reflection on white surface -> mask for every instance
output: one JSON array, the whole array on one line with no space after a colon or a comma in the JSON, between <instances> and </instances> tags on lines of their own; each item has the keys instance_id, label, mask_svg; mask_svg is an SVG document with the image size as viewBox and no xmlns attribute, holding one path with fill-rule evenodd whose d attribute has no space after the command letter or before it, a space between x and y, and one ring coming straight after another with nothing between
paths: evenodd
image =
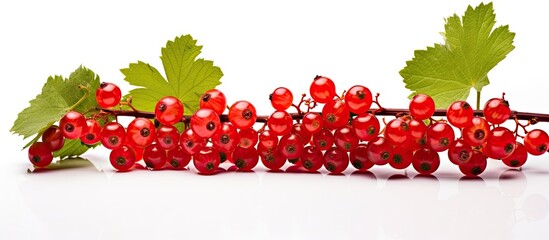
<instances>
[{"instance_id":1,"label":"reflection on white surface","mask_svg":"<svg viewBox=\"0 0 549 240\"><path fill-rule=\"evenodd\" d=\"M549 206L546 192L533 192L528 189L548 181L546 177L529 168L522 171L495 169L479 178L465 178L444 169L435 176L423 176L403 171L397 172L382 168L374 169L370 172L349 172L345 175L333 176L323 173L300 173L300 168L288 167L286 172L266 172L262 167L253 172L236 172L228 165L222 165L230 169L213 176L197 175L194 169L182 171L151 171L140 169L125 173L117 173L102 162L80 160L63 162L52 170L24 174L16 182L28 216L10 224L26 226L23 237L41 236L52 239L112 239L204 237L218 239L475 239L522 239L517 233L527 229L533 238L547 236L548 230L537 225L547 225Z\"/></svg>"}]
</instances>

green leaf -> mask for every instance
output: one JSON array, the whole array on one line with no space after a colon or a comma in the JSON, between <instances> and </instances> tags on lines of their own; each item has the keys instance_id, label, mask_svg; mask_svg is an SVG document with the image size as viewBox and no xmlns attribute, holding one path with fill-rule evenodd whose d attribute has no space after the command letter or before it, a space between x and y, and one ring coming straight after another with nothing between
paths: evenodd
<instances>
[{"instance_id":1,"label":"green leaf","mask_svg":"<svg viewBox=\"0 0 549 240\"><path fill-rule=\"evenodd\" d=\"M15 134L22 135L25 139L31 136L36 135L26 147L37 141L42 133L53 124L58 121L64 116L67 111L74 110L83 113L87 113L88 116L94 113L94 110L98 107L95 98L95 92L99 85L99 77L92 71L81 66L72 73L68 79L58 76L49 77L47 81L44 85L40 94L34 99L30 101L30 106L19 113L10 131ZM76 148L71 144L66 144L63 148L56 153L56 156L72 156L79 155L85 152L89 147ZM89 94L85 97L87 91L80 89L81 85L88 89ZM81 100L78 105L74 105Z\"/></svg>"},{"instance_id":2,"label":"green leaf","mask_svg":"<svg viewBox=\"0 0 549 240\"><path fill-rule=\"evenodd\" d=\"M215 87L221 83L220 78L224 75L219 67L213 65L212 61L201 59L196 59L201 52L202 46L197 46L196 41L189 34L184 36L178 37L173 41L168 41L165 47L161 49L162 54L161 58L167 78L167 81L157 69L150 65L140 61L130 64L128 68L120 70L125 76L125 80L131 84L140 87L130 91L129 94L132 98L132 103L135 108L145 111L153 111L156 104L162 97L169 96L174 96L180 99L185 106L185 114L191 114L199 109L199 97L206 91Z\"/></svg>"},{"instance_id":3,"label":"green leaf","mask_svg":"<svg viewBox=\"0 0 549 240\"><path fill-rule=\"evenodd\" d=\"M494 29L495 21L495 15L492 3L482 4L473 9L470 5L461 19L457 14L446 19L444 38L445 36L445 44L437 44L424 50L415 50L413 60L406 62L406 66L400 72L406 87L412 91L411 97L419 92L430 95L435 101L437 108L444 108L457 100L466 100L472 87L479 92L489 83L488 72L502 60L514 49L513 42L515 33L509 31L508 26L501 26Z\"/></svg>"}]
</instances>

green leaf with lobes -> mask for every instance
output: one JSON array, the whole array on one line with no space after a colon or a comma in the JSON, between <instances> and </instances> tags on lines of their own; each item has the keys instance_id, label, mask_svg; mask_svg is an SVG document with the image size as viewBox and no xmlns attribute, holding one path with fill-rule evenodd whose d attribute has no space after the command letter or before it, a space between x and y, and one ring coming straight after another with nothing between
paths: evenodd
<instances>
[{"instance_id":1,"label":"green leaf with lobes","mask_svg":"<svg viewBox=\"0 0 549 240\"><path fill-rule=\"evenodd\" d=\"M96 112L97 104L95 98L95 92L100 83L99 78L93 71L81 66L72 73L68 79L58 76L50 76L44 85L40 94L34 99L30 101L30 106L21 111L10 130L13 133L23 136L25 139L34 135L36 136L25 148L36 142L44 131L64 116L67 111L74 107L73 110L84 113L88 116ZM85 145L79 146L69 144L65 144L64 148L53 154L62 157L79 155L91 147ZM82 86L86 87L89 94L85 97L87 91L79 88ZM82 99L82 101L76 106L73 105Z\"/></svg>"},{"instance_id":2,"label":"green leaf with lobes","mask_svg":"<svg viewBox=\"0 0 549 240\"><path fill-rule=\"evenodd\" d=\"M136 109L153 112L158 101L165 96L176 96L185 106L185 114L191 114L199 109L199 97L206 91L215 87L221 83L220 78L224 75L219 67L213 65L212 61L201 59L196 59L201 52L202 46L197 46L196 41L189 35L184 35L180 37L176 37L174 41L168 41L165 47L161 49L162 54L161 58L166 76L166 80L157 69L150 65L140 61L130 64L128 68L120 70L125 76L125 80L131 84L140 87L130 91L128 95L132 97L132 104Z\"/></svg>"},{"instance_id":3,"label":"green leaf with lobes","mask_svg":"<svg viewBox=\"0 0 549 240\"><path fill-rule=\"evenodd\" d=\"M406 87L412 91L411 97L418 93L428 94L434 99L437 108L445 108L457 100L466 100L472 87L479 93L489 82L487 73L502 60L514 49L513 42L515 33L509 31L508 25L494 28L495 22L495 15L492 3L486 4L481 3L477 8L468 7L462 19L455 14L446 20L444 38L445 36L445 44L437 44L424 50L416 50L411 61L406 62L406 66L400 72Z\"/></svg>"}]
</instances>

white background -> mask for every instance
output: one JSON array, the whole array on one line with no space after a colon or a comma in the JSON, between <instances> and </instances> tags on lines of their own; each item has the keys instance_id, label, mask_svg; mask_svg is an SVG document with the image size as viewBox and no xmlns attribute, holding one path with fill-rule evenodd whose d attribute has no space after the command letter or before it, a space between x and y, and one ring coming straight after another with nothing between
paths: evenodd
<instances>
[{"instance_id":1,"label":"white background","mask_svg":"<svg viewBox=\"0 0 549 240\"><path fill-rule=\"evenodd\" d=\"M197 175L195 170L150 172L141 170L120 174L114 172L107 161L108 151L101 149L85 154L88 161L65 163L61 170L27 174L30 164L21 148L26 142L8 132L17 115L40 90L49 75L67 75L81 65L91 68L105 81L117 83L125 93L129 88L119 70L138 60L148 62L162 71L159 54L166 41L183 34L191 34L204 47L201 57L215 61L225 74L219 87L227 96L229 102L243 99L252 101L263 115L273 111L266 97L277 86L287 86L297 95L305 93L312 78L319 73L335 80L339 93L355 84L362 84L381 94L381 103L387 107L406 107L408 93L398 72L413 55L413 51L442 41L444 18L454 13L463 14L468 4L476 6L480 1L274 1L270 3L253 1L51 1L3 1L0 5L0 67L2 115L1 148L4 157L0 171L0 239L111 239L162 238L266 239L548 239L549 156L531 157L522 171L508 170L499 162L491 160L481 180L463 180L458 170L442 155L443 164L433 179L419 178L411 168L406 172L375 166L370 174L354 173L350 167L344 176L328 176L324 170L319 174L269 173L259 165L252 174L229 172L208 177ZM516 32L515 50L489 74L492 83L483 90L483 101L505 93L513 109L524 111L547 112L548 41L546 12L549 6L546 1L502 1L494 2L498 24L509 24L512 31ZM549 129L548 125L540 123L539 128Z\"/></svg>"}]
</instances>

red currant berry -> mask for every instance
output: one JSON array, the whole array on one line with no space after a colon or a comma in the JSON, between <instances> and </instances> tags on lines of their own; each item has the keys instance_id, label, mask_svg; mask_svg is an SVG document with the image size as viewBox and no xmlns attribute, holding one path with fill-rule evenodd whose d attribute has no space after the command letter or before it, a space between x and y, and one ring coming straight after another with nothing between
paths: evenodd
<instances>
[{"instance_id":1,"label":"red currant berry","mask_svg":"<svg viewBox=\"0 0 549 240\"><path fill-rule=\"evenodd\" d=\"M195 134L191 128L190 128L188 129L187 129L181 134L180 139L180 144L186 152L192 155L193 155L199 152L200 150L206 146L206 139L203 138Z\"/></svg>"},{"instance_id":2,"label":"red currant berry","mask_svg":"<svg viewBox=\"0 0 549 240\"><path fill-rule=\"evenodd\" d=\"M76 139L80 138L81 135L85 126L86 126L86 120L84 116L80 113L75 111L71 111L67 113L66 113L62 119L61 117L60 124L60 128L64 137L70 139Z\"/></svg>"},{"instance_id":3,"label":"red currant berry","mask_svg":"<svg viewBox=\"0 0 549 240\"><path fill-rule=\"evenodd\" d=\"M293 95L290 90L284 87L280 87L274 90L274 91L269 97L272 106L278 111L284 111L289 108L292 104L293 100Z\"/></svg>"},{"instance_id":4,"label":"red currant berry","mask_svg":"<svg viewBox=\"0 0 549 240\"><path fill-rule=\"evenodd\" d=\"M321 115L317 113L312 112L308 112L303 116L302 123L304 128L312 134L314 134L318 132L322 129L323 125L323 120Z\"/></svg>"},{"instance_id":5,"label":"red currant berry","mask_svg":"<svg viewBox=\"0 0 549 240\"><path fill-rule=\"evenodd\" d=\"M427 142L426 141L426 135L427 127L423 121L419 120L411 119L408 124L409 128L410 135L412 139L413 143L410 149L414 151L422 147L426 147Z\"/></svg>"},{"instance_id":6,"label":"red currant berry","mask_svg":"<svg viewBox=\"0 0 549 240\"><path fill-rule=\"evenodd\" d=\"M249 129L244 129L240 130L239 135L239 146L243 148L249 148L253 147L257 144L258 140L258 133L252 128L247 128Z\"/></svg>"},{"instance_id":7,"label":"red currant berry","mask_svg":"<svg viewBox=\"0 0 549 240\"><path fill-rule=\"evenodd\" d=\"M310 87L310 94L314 101L315 101L319 103L326 103L332 100L336 94L336 91L334 82L329 78L320 76L316 76L312 83Z\"/></svg>"},{"instance_id":8,"label":"red currant berry","mask_svg":"<svg viewBox=\"0 0 549 240\"><path fill-rule=\"evenodd\" d=\"M403 144L408 141L411 140L410 135L409 126L407 122L399 118L397 118L390 121L387 124L386 129L385 127L384 137L393 144L395 145L399 145Z\"/></svg>"},{"instance_id":9,"label":"red currant berry","mask_svg":"<svg viewBox=\"0 0 549 240\"><path fill-rule=\"evenodd\" d=\"M531 154L536 156L544 154L548 150L549 144L549 136L545 131L538 129L536 129L529 132L528 132L524 138L524 145L527 152Z\"/></svg>"},{"instance_id":10,"label":"red currant berry","mask_svg":"<svg viewBox=\"0 0 549 240\"><path fill-rule=\"evenodd\" d=\"M304 148L304 144L302 143L300 137L296 134L290 133L288 134L283 136L280 140L279 145L279 149L284 157L285 157L290 160L296 160L300 157L302 153Z\"/></svg>"},{"instance_id":11,"label":"red currant berry","mask_svg":"<svg viewBox=\"0 0 549 240\"><path fill-rule=\"evenodd\" d=\"M112 150L109 157L110 162L113 167L119 171L127 171L131 169L134 165L136 160L135 158L135 154L134 150L130 147L126 145L124 145L119 148Z\"/></svg>"},{"instance_id":12,"label":"red currant berry","mask_svg":"<svg viewBox=\"0 0 549 240\"><path fill-rule=\"evenodd\" d=\"M323 128L321 131L313 135L313 143L318 149L322 151L330 149L334 143L334 137L330 130Z\"/></svg>"},{"instance_id":13,"label":"red currant berry","mask_svg":"<svg viewBox=\"0 0 549 240\"><path fill-rule=\"evenodd\" d=\"M220 119L218 115L212 110L207 108L202 108L195 112L191 118L190 123L191 127L195 133L201 137L205 138L209 138L215 133L218 128L220 124Z\"/></svg>"},{"instance_id":14,"label":"red currant berry","mask_svg":"<svg viewBox=\"0 0 549 240\"><path fill-rule=\"evenodd\" d=\"M454 131L451 126L446 123L439 122L432 125L427 129L426 134L427 143L429 147L433 150L437 152L441 152L447 150L453 143L455 139L455 135Z\"/></svg>"},{"instance_id":15,"label":"red currant berry","mask_svg":"<svg viewBox=\"0 0 549 240\"><path fill-rule=\"evenodd\" d=\"M486 142L490 128L489 130L490 127L488 123L484 118L478 117L474 117L471 122L473 123L462 130L462 136L464 140L465 141L469 144L474 147L476 147L480 146Z\"/></svg>"},{"instance_id":16,"label":"red currant berry","mask_svg":"<svg viewBox=\"0 0 549 240\"><path fill-rule=\"evenodd\" d=\"M367 147L368 145L367 152L367 158L372 162L377 165L383 165L387 164L392 157L392 152L393 150L391 144L383 137L378 137L373 140L369 142L368 141Z\"/></svg>"},{"instance_id":17,"label":"red currant berry","mask_svg":"<svg viewBox=\"0 0 549 240\"><path fill-rule=\"evenodd\" d=\"M489 132L488 139L485 148L491 153L488 156L495 159L500 159L505 158L511 155L515 149L516 138L512 132L506 128L502 127L496 127Z\"/></svg>"},{"instance_id":18,"label":"red currant berry","mask_svg":"<svg viewBox=\"0 0 549 240\"><path fill-rule=\"evenodd\" d=\"M189 154L185 151L179 146L175 147L177 148L172 149L167 152L167 162L175 169L184 169L189 163L191 159L191 155Z\"/></svg>"},{"instance_id":19,"label":"red currant berry","mask_svg":"<svg viewBox=\"0 0 549 240\"><path fill-rule=\"evenodd\" d=\"M202 174L208 174L206 175L214 174L218 168L220 164L220 156L218 151L213 148L209 147L204 147L197 153L193 156L193 163L196 169Z\"/></svg>"},{"instance_id":20,"label":"red currant berry","mask_svg":"<svg viewBox=\"0 0 549 240\"><path fill-rule=\"evenodd\" d=\"M159 100L155 108L155 116L158 121L163 125L173 125L177 123L182 119L184 112L184 106L178 98L172 96L168 96Z\"/></svg>"},{"instance_id":21,"label":"red currant berry","mask_svg":"<svg viewBox=\"0 0 549 240\"><path fill-rule=\"evenodd\" d=\"M324 153L324 165L325 167L330 173L335 174L339 174L341 173L348 167L349 163L349 158L347 153L343 151L336 147L332 147Z\"/></svg>"},{"instance_id":22,"label":"red currant berry","mask_svg":"<svg viewBox=\"0 0 549 240\"><path fill-rule=\"evenodd\" d=\"M111 122L107 124L106 124L101 131L100 136L100 140L103 146L108 149L116 149L120 147L124 144L126 136L126 133L123 126L120 124L116 122Z\"/></svg>"},{"instance_id":23,"label":"red currant berry","mask_svg":"<svg viewBox=\"0 0 549 240\"><path fill-rule=\"evenodd\" d=\"M350 153L350 162L353 167L360 171L365 171L369 169L374 166L374 163L369 160L367 155L368 153L367 149L368 149L367 145L365 144L359 144L358 146L353 149Z\"/></svg>"},{"instance_id":24,"label":"red currant berry","mask_svg":"<svg viewBox=\"0 0 549 240\"><path fill-rule=\"evenodd\" d=\"M212 109L218 115L222 115L226 107L226 98L224 94L220 91L216 89L212 89L207 91L202 95L202 96L200 100L200 108L205 108Z\"/></svg>"},{"instance_id":25,"label":"red currant berry","mask_svg":"<svg viewBox=\"0 0 549 240\"><path fill-rule=\"evenodd\" d=\"M412 164L415 170L420 174L424 175L428 175L434 173L438 168L440 164L440 158L438 154L438 152L425 148L421 149L420 149L415 152L412 158Z\"/></svg>"},{"instance_id":26,"label":"red currant berry","mask_svg":"<svg viewBox=\"0 0 549 240\"><path fill-rule=\"evenodd\" d=\"M253 169L257 164L259 160L259 156L256 149L253 147L247 148L237 147L233 152L233 158L235 166L240 170L245 171L249 171Z\"/></svg>"},{"instance_id":27,"label":"red currant berry","mask_svg":"<svg viewBox=\"0 0 549 240\"><path fill-rule=\"evenodd\" d=\"M143 155L143 159L146 165L149 170L158 170L163 168L166 163L166 151L155 144L152 144L145 148L144 154Z\"/></svg>"},{"instance_id":28,"label":"red currant berry","mask_svg":"<svg viewBox=\"0 0 549 240\"><path fill-rule=\"evenodd\" d=\"M99 87L96 91L96 100L99 106L103 108L110 108L115 106L119 104L122 95L121 92L120 88L116 85L112 83L102 82Z\"/></svg>"},{"instance_id":29,"label":"red currant berry","mask_svg":"<svg viewBox=\"0 0 549 240\"><path fill-rule=\"evenodd\" d=\"M461 172L465 175L469 177L477 176L481 174L486 169L487 165L487 158L482 152L478 151L473 151L473 153L469 161L463 163L459 165L459 168Z\"/></svg>"},{"instance_id":30,"label":"red currant berry","mask_svg":"<svg viewBox=\"0 0 549 240\"><path fill-rule=\"evenodd\" d=\"M395 169L397 169L401 170L406 168L410 166L412 162L413 157L413 153L414 152L409 149L407 149L399 147L395 147L393 150L393 154L392 157L389 162L389 165Z\"/></svg>"},{"instance_id":31,"label":"red currant berry","mask_svg":"<svg viewBox=\"0 0 549 240\"><path fill-rule=\"evenodd\" d=\"M166 150L172 150L178 147L179 141L179 137L180 135L178 130L174 126L168 125L161 125L156 131L156 142L158 146Z\"/></svg>"},{"instance_id":32,"label":"red currant berry","mask_svg":"<svg viewBox=\"0 0 549 240\"><path fill-rule=\"evenodd\" d=\"M285 111L275 111L275 112L271 114L267 121L267 124L270 130L277 135L280 136L284 135L290 132L292 128L292 125L293 121L291 115Z\"/></svg>"},{"instance_id":33,"label":"red currant berry","mask_svg":"<svg viewBox=\"0 0 549 240\"><path fill-rule=\"evenodd\" d=\"M87 119L86 122L86 126L80 138L80 139L84 144L91 145L98 143L100 140L100 135L102 128L100 124L94 119Z\"/></svg>"},{"instance_id":34,"label":"red currant berry","mask_svg":"<svg viewBox=\"0 0 549 240\"><path fill-rule=\"evenodd\" d=\"M281 152L276 150L276 148L267 148L263 146L260 144L258 148L258 153L264 166L272 170L279 170L286 162L286 158L280 153Z\"/></svg>"},{"instance_id":35,"label":"red currant berry","mask_svg":"<svg viewBox=\"0 0 549 240\"><path fill-rule=\"evenodd\" d=\"M466 127L472 124L472 120L474 116L474 111L473 109L467 102L463 101L457 101L453 103L452 103L447 110L447 118L450 123L451 124L456 127L461 129L462 128Z\"/></svg>"},{"instance_id":36,"label":"red currant berry","mask_svg":"<svg viewBox=\"0 0 549 240\"><path fill-rule=\"evenodd\" d=\"M231 123L238 128L241 129L251 128L255 124L257 117L255 108L252 104L247 101L237 101L230 107L228 116Z\"/></svg>"},{"instance_id":37,"label":"red currant berry","mask_svg":"<svg viewBox=\"0 0 549 240\"><path fill-rule=\"evenodd\" d=\"M342 150L348 152L352 151L358 144L359 140L355 133L354 129L351 126L347 125L345 126L337 129L334 133L334 141L336 146Z\"/></svg>"},{"instance_id":38,"label":"red currant berry","mask_svg":"<svg viewBox=\"0 0 549 240\"><path fill-rule=\"evenodd\" d=\"M152 121L148 119L144 118L136 118L128 125L127 132L127 137L129 137L129 140L135 143L136 146L143 148L145 148L153 143L156 137L156 129Z\"/></svg>"},{"instance_id":39,"label":"red currant berry","mask_svg":"<svg viewBox=\"0 0 549 240\"><path fill-rule=\"evenodd\" d=\"M273 133L269 130L265 130L259 134L259 144L268 149L277 147L278 141L278 137Z\"/></svg>"},{"instance_id":40,"label":"red currant berry","mask_svg":"<svg viewBox=\"0 0 549 240\"><path fill-rule=\"evenodd\" d=\"M461 165L469 161L473 155L473 151L471 145L461 139L458 139L449 147L448 152L448 157L451 162L456 165Z\"/></svg>"},{"instance_id":41,"label":"red currant berry","mask_svg":"<svg viewBox=\"0 0 549 240\"><path fill-rule=\"evenodd\" d=\"M526 161L528 156L526 147L521 143L517 142L516 141L516 145L515 149L511 155L507 157L502 159L503 163L507 166L512 167L520 167L525 164Z\"/></svg>"},{"instance_id":42,"label":"red currant berry","mask_svg":"<svg viewBox=\"0 0 549 240\"><path fill-rule=\"evenodd\" d=\"M52 161L53 160L53 156L52 152L49 147L49 144L42 142L34 142L29 148L28 153L28 157L30 161L34 166L39 167L45 167L49 165Z\"/></svg>"},{"instance_id":43,"label":"red currant berry","mask_svg":"<svg viewBox=\"0 0 549 240\"><path fill-rule=\"evenodd\" d=\"M433 114L435 110L435 104L433 99L429 96L425 94L416 94L412 99L409 106L410 113L414 119L419 120L424 120L430 118Z\"/></svg>"},{"instance_id":44,"label":"red currant berry","mask_svg":"<svg viewBox=\"0 0 549 240\"><path fill-rule=\"evenodd\" d=\"M349 120L350 112L347 106L343 101L337 99L328 102L323 106L322 114L324 122L324 126L330 129L336 129L345 125Z\"/></svg>"},{"instance_id":45,"label":"red currant berry","mask_svg":"<svg viewBox=\"0 0 549 240\"><path fill-rule=\"evenodd\" d=\"M493 124L499 124L503 123L509 119L511 115L511 112L508 101L505 100L501 98L493 98L489 100L488 100L485 105L483 111L485 119L489 122Z\"/></svg>"},{"instance_id":46,"label":"red currant berry","mask_svg":"<svg viewBox=\"0 0 549 240\"><path fill-rule=\"evenodd\" d=\"M294 124L293 124L291 132L300 136L302 143L306 144L310 142L311 140L312 135L310 132L306 131L302 124L300 123L296 123Z\"/></svg>"},{"instance_id":47,"label":"red currant berry","mask_svg":"<svg viewBox=\"0 0 549 240\"><path fill-rule=\"evenodd\" d=\"M53 125L50 127L45 131L44 132L42 136L42 141L49 146L50 150L50 151L54 152L61 149L64 145L64 141L65 139L61 130L58 126ZM100 125L99 128L100 130Z\"/></svg>"},{"instance_id":48,"label":"red currant berry","mask_svg":"<svg viewBox=\"0 0 549 240\"><path fill-rule=\"evenodd\" d=\"M214 148L220 152L231 152L237 147L240 142L239 136L236 127L229 123L224 122L214 135L211 138L212 143Z\"/></svg>"},{"instance_id":49,"label":"red currant berry","mask_svg":"<svg viewBox=\"0 0 549 240\"><path fill-rule=\"evenodd\" d=\"M315 172L320 169L323 165L324 157L321 151L317 148L313 146L308 146L306 147L305 147L301 156L300 160L304 168L311 172Z\"/></svg>"},{"instance_id":50,"label":"red currant berry","mask_svg":"<svg viewBox=\"0 0 549 240\"><path fill-rule=\"evenodd\" d=\"M352 125L358 138L362 141L371 141L379 135L380 129L380 124L378 119L373 114L369 113L365 113L357 116L352 120Z\"/></svg>"},{"instance_id":51,"label":"red currant berry","mask_svg":"<svg viewBox=\"0 0 549 240\"><path fill-rule=\"evenodd\" d=\"M348 90L345 95L345 103L348 107L350 111L356 114L361 114L366 113L369 109L372 103L372 95L370 90L366 87L359 85L355 85Z\"/></svg>"}]
</instances>

